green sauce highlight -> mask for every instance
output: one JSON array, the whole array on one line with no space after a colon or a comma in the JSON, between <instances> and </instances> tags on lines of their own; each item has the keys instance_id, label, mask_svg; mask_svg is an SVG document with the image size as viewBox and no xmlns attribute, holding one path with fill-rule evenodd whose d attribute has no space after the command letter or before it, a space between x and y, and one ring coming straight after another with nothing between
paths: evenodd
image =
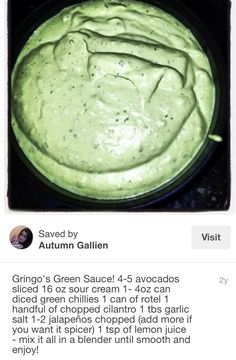
<instances>
[{"instance_id":1,"label":"green sauce highlight","mask_svg":"<svg viewBox=\"0 0 236 360\"><path fill-rule=\"evenodd\" d=\"M180 174L194 158L206 139L211 122L215 103L215 88L208 59L198 42L189 29L168 13L155 7L140 2L132 1L119 2L98 0L84 3L67 8L41 25L31 36L19 55L12 75L12 126L19 145L32 164L48 179L62 188L76 194L98 199L123 199L140 195L162 186Z\"/></svg>"}]
</instances>

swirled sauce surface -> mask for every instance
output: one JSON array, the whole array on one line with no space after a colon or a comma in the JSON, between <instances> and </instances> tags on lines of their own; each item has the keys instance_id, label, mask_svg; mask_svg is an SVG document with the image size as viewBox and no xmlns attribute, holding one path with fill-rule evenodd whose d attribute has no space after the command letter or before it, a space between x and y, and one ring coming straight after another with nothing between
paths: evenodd
<instances>
[{"instance_id":1,"label":"swirled sauce surface","mask_svg":"<svg viewBox=\"0 0 236 360\"><path fill-rule=\"evenodd\" d=\"M184 170L196 155L206 138L211 121L215 102L215 88L208 59L198 42L189 29L171 15L155 7L137 1L103 1L97 0L84 3L67 8L41 25L31 36L19 56L13 72L12 108L13 116L12 125L19 144L25 154L35 167L52 182L67 190L77 194L99 199L119 199L133 197L160 187L168 183Z\"/></svg>"}]
</instances>

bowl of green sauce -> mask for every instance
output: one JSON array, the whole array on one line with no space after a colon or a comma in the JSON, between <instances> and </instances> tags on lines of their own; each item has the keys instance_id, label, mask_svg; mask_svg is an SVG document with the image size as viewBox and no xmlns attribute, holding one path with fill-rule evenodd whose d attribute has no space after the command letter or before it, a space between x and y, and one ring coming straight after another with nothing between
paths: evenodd
<instances>
[{"instance_id":1,"label":"bowl of green sauce","mask_svg":"<svg viewBox=\"0 0 236 360\"><path fill-rule=\"evenodd\" d=\"M124 209L159 201L180 189L202 168L214 150L216 142L221 141L220 132L224 102L222 90L223 83L218 61L220 57L213 40L195 18L174 2L154 2L94 0L54 9L46 15L44 6L39 10L45 16L31 29L31 33L18 54L12 71L11 110L11 124L15 145L21 157L34 176L55 195L86 208Z\"/></svg>"}]
</instances>

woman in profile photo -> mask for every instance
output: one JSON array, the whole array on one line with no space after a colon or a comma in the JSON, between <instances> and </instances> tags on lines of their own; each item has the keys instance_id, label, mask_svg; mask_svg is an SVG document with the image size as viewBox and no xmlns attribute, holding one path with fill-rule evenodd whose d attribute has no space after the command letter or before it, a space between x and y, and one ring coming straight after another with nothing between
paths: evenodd
<instances>
[{"instance_id":1,"label":"woman in profile photo","mask_svg":"<svg viewBox=\"0 0 236 360\"><path fill-rule=\"evenodd\" d=\"M30 246L32 242L33 236L33 235L30 229L26 227L20 231L18 235L14 234L11 239L11 243L15 248L20 249L24 249Z\"/></svg>"}]
</instances>

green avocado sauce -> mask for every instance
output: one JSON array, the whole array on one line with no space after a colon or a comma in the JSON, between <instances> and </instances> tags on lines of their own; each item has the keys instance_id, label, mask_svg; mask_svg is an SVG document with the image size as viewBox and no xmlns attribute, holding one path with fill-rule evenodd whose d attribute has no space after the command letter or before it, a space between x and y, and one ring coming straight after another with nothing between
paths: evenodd
<instances>
[{"instance_id":1,"label":"green avocado sauce","mask_svg":"<svg viewBox=\"0 0 236 360\"><path fill-rule=\"evenodd\" d=\"M194 158L208 136L215 103L215 88L208 59L198 42L189 29L168 13L155 7L136 1L98 1L87 2L67 8L45 22L33 33L19 55L12 75L12 125L19 145L30 162L48 179L62 188L76 194L98 199L121 199L133 197L163 186L178 176Z\"/></svg>"}]
</instances>

